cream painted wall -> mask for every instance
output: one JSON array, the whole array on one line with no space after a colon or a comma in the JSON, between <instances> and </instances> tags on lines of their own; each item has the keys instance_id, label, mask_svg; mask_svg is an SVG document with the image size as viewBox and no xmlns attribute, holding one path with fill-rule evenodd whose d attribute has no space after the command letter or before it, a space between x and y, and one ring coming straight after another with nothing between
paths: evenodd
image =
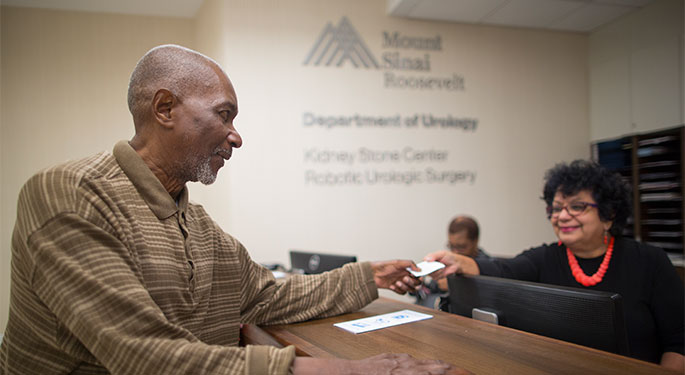
<instances>
[{"instance_id":1,"label":"cream painted wall","mask_svg":"<svg viewBox=\"0 0 685 375\"><path fill-rule=\"evenodd\" d=\"M650 131L677 126L685 123L685 58L683 54L685 9L683 0L657 0L642 9L621 18L592 33L589 39L590 99L591 140L610 139L633 133Z\"/></svg>"},{"instance_id":2,"label":"cream painted wall","mask_svg":"<svg viewBox=\"0 0 685 375\"><path fill-rule=\"evenodd\" d=\"M484 248L495 254L510 255L553 238L539 199L543 172L558 161L588 156L587 37L575 34L416 21L385 16L384 1L281 1L226 1L222 12L224 52L220 59L236 87L241 110L235 123L245 142L221 173L217 183L209 187L191 186L193 198L204 205L226 230L241 239L256 260L288 263L287 250L292 248L354 254L365 260L400 257L420 260L424 254L444 246L447 221L455 214L465 212L475 215L482 223ZM384 89L382 85L383 71L355 68L347 62L340 67L306 66L302 63L327 23L336 24L345 15L378 58L388 49L382 48L382 31L395 31L414 36L442 36L444 49L431 55L433 70L427 76L449 76L454 72L465 75L467 90L455 93ZM304 184L304 170L421 169L427 164L346 165L323 165L304 162L304 151L312 148L353 151L362 146L383 150L398 149L405 147L445 149L449 152L448 162L431 164L437 168L477 170L479 175L475 185L359 186L318 187ZM382 115L425 113L475 116L481 120L476 134L427 130L311 129L302 125L302 113L309 111L331 115L361 114Z\"/></svg>"},{"instance_id":3,"label":"cream painted wall","mask_svg":"<svg viewBox=\"0 0 685 375\"><path fill-rule=\"evenodd\" d=\"M195 28L195 33L194 48L198 51L219 61L225 48L224 41L225 32L223 31L224 25L223 15L226 10L225 5L221 0L205 0L195 16L194 22Z\"/></svg>"},{"instance_id":4,"label":"cream painted wall","mask_svg":"<svg viewBox=\"0 0 685 375\"><path fill-rule=\"evenodd\" d=\"M194 22L190 19L179 19L114 15L1 7L1 100L0 172L2 188L0 192L0 331L4 331L8 315L10 268L10 241L16 215L16 201L20 187L33 174L43 168L66 160L83 157L99 151L111 149L116 140L129 139L134 132L126 102L126 93L129 76L138 59L150 48L156 45L170 42L192 45L194 40Z\"/></svg>"},{"instance_id":5,"label":"cream painted wall","mask_svg":"<svg viewBox=\"0 0 685 375\"><path fill-rule=\"evenodd\" d=\"M2 131L0 272L0 330L4 330L9 300L9 245L18 189L31 174L48 165L110 149L115 141L133 135L124 96L128 77L137 59L152 45L170 42L181 43L205 52L223 64L237 91L240 109L236 124L245 142L219 175L217 183L208 187L191 183L191 199L203 204L225 230L241 239L256 261L288 263L287 252L289 248L356 254L362 261L400 257L418 260L427 252L443 248L448 220L459 212L475 215L482 225L482 246L492 254L509 255L554 238L543 213L540 197L543 172L557 161L589 157L587 37L580 34L414 21L385 16L385 0L294 0L286 2L267 0L207 0L193 20L2 8ZM376 58L393 51L420 57L424 52L382 48L382 31L395 31L412 36L442 36L442 51L430 51L431 72L394 72L411 76L450 77L457 73L465 78L466 90L453 92L383 88L384 69L356 69L348 62L339 67L306 66L302 63L327 23L337 24L345 15ZM304 184L304 171L424 170L428 169L477 171L476 183L322 187ZM302 126L302 114L308 111L329 115L411 116L416 113L476 117L479 121L476 133L439 129L320 129ZM327 165L304 162L304 151L311 148L354 152L361 146L378 150L435 149L447 152L446 162Z\"/></svg>"}]
</instances>

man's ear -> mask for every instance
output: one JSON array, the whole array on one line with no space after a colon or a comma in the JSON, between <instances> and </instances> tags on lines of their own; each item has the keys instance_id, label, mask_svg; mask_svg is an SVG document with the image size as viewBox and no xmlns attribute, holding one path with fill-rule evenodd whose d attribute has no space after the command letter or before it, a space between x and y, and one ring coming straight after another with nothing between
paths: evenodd
<instances>
[{"instance_id":1,"label":"man's ear","mask_svg":"<svg viewBox=\"0 0 685 375\"><path fill-rule=\"evenodd\" d=\"M168 127L172 127L172 109L177 103L177 99L169 90L165 89L159 89L155 94L152 101L153 111L153 115L156 121L163 126Z\"/></svg>"}]
</instances>

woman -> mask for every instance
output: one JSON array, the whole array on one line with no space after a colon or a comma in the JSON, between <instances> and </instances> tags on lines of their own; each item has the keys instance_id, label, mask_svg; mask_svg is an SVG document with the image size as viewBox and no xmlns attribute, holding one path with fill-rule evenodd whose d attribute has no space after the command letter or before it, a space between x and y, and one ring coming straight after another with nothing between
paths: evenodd
<instances>
[{"instance_id":1,"label":"woman","mask_svg":"<svg viewBox=\"0 0 685 375\"><path fill-rule=\"evenodd\" d=\"M547 205L547 214L559 242L530 249L511 259L497 260L478 260L445 251L430 254L424 259L440 261L448 266L432 276L439 277L452 273L477 274L619 293L623 297L627 334L632 357L657 363L682 371L685 365L683 334L684 296L683 283L663 250L619 236L629 215L630 201L630 189L621 178L598 165L587 161L577 160L569 164L559 164L546 172L543 198Z\"/></svg>"}]
</instances>

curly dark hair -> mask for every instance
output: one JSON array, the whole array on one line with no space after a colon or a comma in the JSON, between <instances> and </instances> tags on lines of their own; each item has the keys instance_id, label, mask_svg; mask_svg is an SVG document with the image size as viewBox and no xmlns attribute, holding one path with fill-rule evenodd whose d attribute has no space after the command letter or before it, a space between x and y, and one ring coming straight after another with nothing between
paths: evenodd
<instances>
[{"instance_id":1,"label":"curly dark hair","mask_svg":"<svg viewBox=\"0 0 685 375\"><path fill-rule=\"evenodd\" d=\"M596 163L585 160L575 160L569 164L565 163L559 163L545 173L545 182L542 199L551 207L555 195L558 190L565 196L574 195L584 190L591 192L593 198L598 205L599 218L604 221L614 221L609 231L612 235L617 236L621 234L631 213L632 191L630 185L623 180L619 174L610 171Z\"/></svg>"}]
</instances>

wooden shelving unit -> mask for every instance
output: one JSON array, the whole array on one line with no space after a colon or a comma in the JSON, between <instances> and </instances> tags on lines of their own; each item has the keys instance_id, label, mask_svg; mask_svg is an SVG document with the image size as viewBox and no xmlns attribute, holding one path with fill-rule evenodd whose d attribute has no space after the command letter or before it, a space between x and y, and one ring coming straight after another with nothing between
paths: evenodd
<instances>
[{"instance_id":1,"label":"wooden shelving unit","mask_svg":"<svg viewBox=\"0 0 685 375\"><path fill-rule=\"evenodd\" d=\"M683 212L683 151L683 127L673 130L637 136L637 148L635 153L637 157L637 168L638 181L637 188L639 200L640 228L640 234L642 241L660 247L669 252L683 253L683 233L684 229Z\"/></svg>"},{"instance_id":2,"label":"wooden shelving unit","mask_svg":"<svg viewBox=\"0 0 685 375\"><path fill-rule=\"evenodd\" d=\"M684 255L685 210L683 177L685 173L685 125L674 128L655 132L630 135L618 139L592 143L592 152L593 160L604 166L621 174L633 186L633 215L630 220L631 224L625 230L624 235L664 249L669 255L674 264L682 270Z\"/></svg>"}]
</instances>

